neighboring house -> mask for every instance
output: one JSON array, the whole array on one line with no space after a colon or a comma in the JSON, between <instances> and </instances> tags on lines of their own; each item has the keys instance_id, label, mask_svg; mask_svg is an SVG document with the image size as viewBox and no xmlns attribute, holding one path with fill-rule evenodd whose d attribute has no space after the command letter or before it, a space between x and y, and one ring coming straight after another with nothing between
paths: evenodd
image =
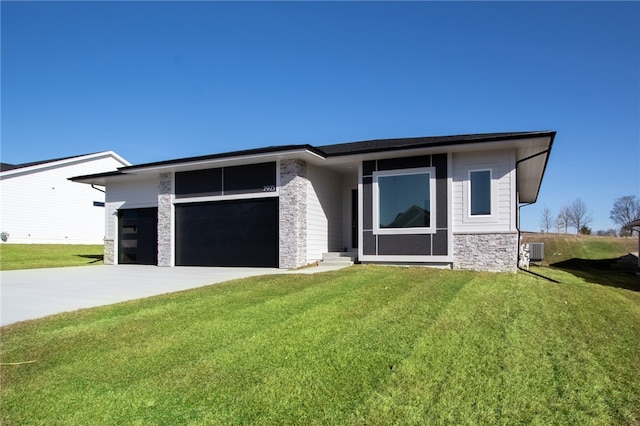
<instances>
[{"instance_id":1,"label":"neighboring house","mask_svg":"<svg viewBox=\"0 0 640 426\"><path fill-rule=\"evenodd\" d=\"M638 233L638 251L639 252L635 253L638 260L638 269L637 274L639 274L640 276L640 219L637 219L626 225L631 228L635 228Z\"/></svg>"},{"instance_id":2,"label":"neighboring house","mask_svg":"<svg viewBox=\"0 0 640 426\"><path fill-rule=\"evenodd\" d=\"M376 140L323 146L298 145L280 146L157 162L120 168L117 172L75 177L73 181L106 186L107 227L105 245L105 263L140 263L160 265L253 266L296 268L321 260L325 252L356 251L358 260L364 263L420 264L462 269L516 271L519 241L518 205L536 201L556 132L542 131Z\"/></svg>"},{"instance_id":3,"label":"neighboring house","mask_svg":"<svg viewBox=\"0 0 640 426\"><path fill-rule=\"evenodd\" d=\"M16 165L4 163L0 164L0 229L3 243L27 243L102 244L105 233L105 196L103 188L96 188L70 181L69 178L81 174L98 173L116 170L131 164L111 151L96 153Z\"/></svg>"}]
</instances>

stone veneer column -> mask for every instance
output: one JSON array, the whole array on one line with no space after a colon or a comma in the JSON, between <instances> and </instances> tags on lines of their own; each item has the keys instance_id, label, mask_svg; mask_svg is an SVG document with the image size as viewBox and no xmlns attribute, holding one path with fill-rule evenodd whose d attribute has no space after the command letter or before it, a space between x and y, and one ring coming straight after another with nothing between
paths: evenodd
<instances>
[{"instance_id":1,"label":"stone veneer column","mask_svg":"<svg viewBox=\"0 0 640 426\"><path fill-rule=\"evenodd\" d=\"M161 173L159 177L158 214L158 223L157 227L158 239L158 266L163 266L167 267L174 266L173 257L173 198L172 177L172 173Z\"/></svg>"},{"instance_id":2,"label":"stone veneer column","mask_svg":"<svg viewBox=\"0 0 640 426\"><path fill-rule=\"evenodd\" d=\"M497 272L510 272L514 273L517 271L518 251L518 233L454 233L453 238L453 254L454 258L453 269L466 269Z\"/></svg>"},{"instance_id":3,"label":"stone veneer column","mask_svg":"<svg viewBox=\"0 0 640 426\"><path fill-rule=\"evenodd\" d=\"M303 266L307 263L307 169L305 161L294 159L292 160L281 160L280 165L279 214L279 267L288 269Z\"/></svg>"},{"instance_id":4,"label":"stone veneer column","mask_svg":"<svg viewBox=\"0 0 640 426\"><path fill-rule=\"evenodd\" d=\"M103 258L103 263L106 265L115 265L115 241L112 239L104 239Z\"/></svg>"}]
</instances>

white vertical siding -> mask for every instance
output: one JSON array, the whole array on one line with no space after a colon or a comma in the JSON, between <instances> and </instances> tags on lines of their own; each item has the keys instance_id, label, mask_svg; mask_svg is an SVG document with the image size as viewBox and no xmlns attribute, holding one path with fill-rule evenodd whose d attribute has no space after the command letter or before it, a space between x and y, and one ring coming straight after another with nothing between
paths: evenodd
<instances>
[{"instance_id":1,"label":"white vertical siding","mask_svg":"<svg viewBox=\"0 0 640 426\"><path fill-rule=\"evenodd\" d=\"M0 207L0 231L9 233L8 243L51 243L74 244L102 244L105 233L105 207L93 206L93 202L105 202L105 194L88 185L69 181L69 177L112 171L124 165L110 155L99 157L85 158L79 157L73 160L14 170L3 173L0 183L1 202Z\"/></svg>"},{"instance_id":2,"label":"white vertical siding","mask_svg":"<svg viewBox=\"0 0 640 426\"><path fill-rule=\"evenodd\" d=\"M147 176L133 180L129 176L121 181L114 180L108 183L107 189L106 210L106 238L115 240L117 235L117 213L118 209L157 207L158 203L159 184L159 180L158 176Z\"/></svg>"},{"instance_id":3,"label":"white vertical siding","mask_svg":"<svg viewBox=\"0 0 640 426\"><path fill-rule=\"evenodd\" d=\"M453 232L504 232L515 231L515 207L516 203L515 194L515 154L511 151L493 151L489 152L455 153L453 157L452 207L453 221ZM492 169L493 190L495 199L492 205L495 210L491 218L471 218L468 214L469 202L468 198L469 170L486 168Z\"/></svg>"},{"instance_id":4,"label":"white vertical siding","mask_svg":"<svg viewBox=\"0 0 640 426\"><path fill-rule=\"evenodd\" d=\"M342 180L340 175L312 165L308 165L307 172L308 183L307 192L307 259L309 263L322 259L322 254L329 251L342 251Z\"/></svg>"}]
</instances>

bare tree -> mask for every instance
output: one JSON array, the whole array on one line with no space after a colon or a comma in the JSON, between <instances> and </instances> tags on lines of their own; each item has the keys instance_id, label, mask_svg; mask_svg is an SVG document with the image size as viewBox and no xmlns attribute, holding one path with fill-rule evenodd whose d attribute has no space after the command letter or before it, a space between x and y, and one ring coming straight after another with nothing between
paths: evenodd
<instances>
[{"instance_id":1,"label":"bare tree","mask_svg":"<svg viewBox=\"0 0 640 426\"><path fill-rule=\"evenodd\" d=\"M588 211L586 206L584 202L579 198L571 202L566 208L566 216L567 224L572 227L575 227L576 233L580 233L580 230L587 225L592 222L591 214Z\"/></svg>"},{"instance_id":2,"label":"bare tree","mask_svg":"<svg viewBox=\"0 0 640 426\"><path fill-rule=\"evenodd\" d=\"M540 224L541 228L544 232L549 233L549 231L552 226L554 221L549 208L545 206L542 212L540 219Z\"/></svg>"},{"instance_id":3,"label":"bare tree","mask_svg":"<svg viewBox=\"0 0 640 426\"><path fill-rule=\"evenodd\" d=\"M560 212L557 217L555 222L557 233L561 232L566 234L567 233L568 223L568 209L565 205L560 211Z\"/></svg>"},{"instance_id":4,"label":"bare tree","mask_svg":"<svg viewBox=\"0 0 640 426\"><path fill-rule=\"evenodd\" d=\"M623 236L631 235L632 231L633 230L626 225L635 220L640 219L640 199L633 195L618 197L614 202L613 208L610 212L610 219L616 224L621 226L620 234Z\"/></svg>"}]
</instances>

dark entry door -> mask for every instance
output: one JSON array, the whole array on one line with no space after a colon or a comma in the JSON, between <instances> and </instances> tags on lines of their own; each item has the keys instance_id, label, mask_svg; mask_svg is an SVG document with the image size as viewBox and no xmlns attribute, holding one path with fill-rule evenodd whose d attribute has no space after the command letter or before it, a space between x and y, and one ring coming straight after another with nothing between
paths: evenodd
<instances>
[{"instance_id":1,"label":"dark entry door","mask_svg":"<svg viewBox=\"0 0 640 426\"><path fill-rule=\"evenodd\" d=\"M119 210L118 215L119 220L118 223L118 263L123 264L142 264L157 265L157 208L143 208L141 209L129 209Z\"/></svg>"},{"instance_id":2,"label":"dark entry door","mask_svg":"<svg viewBox=\"0 0 640 426\"><path fill-rule=\"evenodd\" d=\"M255 199L200 203L179 204L175 206L176 232L176 265L185 266L236 266L259 267L278 267L279 255L279 223L278 198Z\"/></svg>"},{"instance_id":3,"label":"dark entry door","mask_svg":"<svg viewBox=\"0 0 640 426\"><path fill-rule=\"evenodd\" d=\"M351 226L351 230L352 248L358 248L358 189L352 190L351 211L351 218L352 222Z\"/></svg>"}]
</instances>

